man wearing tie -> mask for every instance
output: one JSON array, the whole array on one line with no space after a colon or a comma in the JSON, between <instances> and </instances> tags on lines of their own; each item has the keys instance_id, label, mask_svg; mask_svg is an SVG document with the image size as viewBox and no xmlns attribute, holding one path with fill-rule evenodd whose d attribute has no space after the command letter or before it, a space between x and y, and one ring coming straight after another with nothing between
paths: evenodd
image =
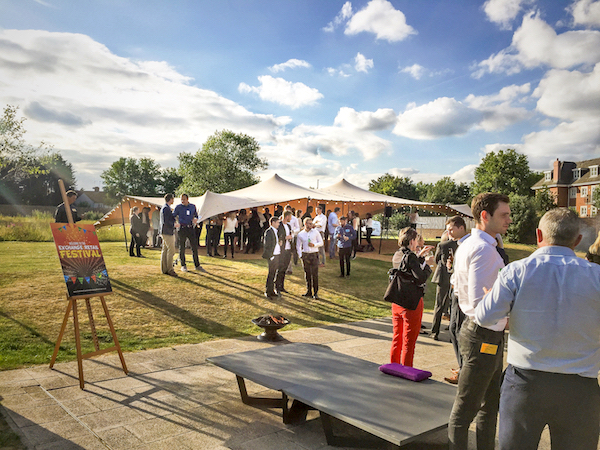
<instances>
[{"instance_id":1,"label":"man wearing tie","mask_svg":"<svg viewBox=\"0 0 600 450\"><path fill-rule=\"evenodd\" d=\"M281 250L279 267L277 272L275 284L276 289L279 294L286 292L288 292L284 287L284 283L286 272L290 262L292 254L292 241L294 236L290 221L292 216L291 211L286 211L283 216L283 220L278 229L278 238L280 242L284 242L283 247Z\"/></svg>"},{"instance_id":2,"label":"man wearing tie","mask_svg":"<svg viewBox=\"0 0 600 450\"><path fill-rule=\"evenodd\" d=\"M280 241L278 235L278 230L280 222L278 217L272 217L270 220L270 227L265 231L264 238L264 248L262 258L268 260L268 274L266 282L266 290L264 294L267 298L277 297L278 295L274 288L275 278L279 268L281 249L283 245L283 241Z\"/></svg>"}]
</instances>

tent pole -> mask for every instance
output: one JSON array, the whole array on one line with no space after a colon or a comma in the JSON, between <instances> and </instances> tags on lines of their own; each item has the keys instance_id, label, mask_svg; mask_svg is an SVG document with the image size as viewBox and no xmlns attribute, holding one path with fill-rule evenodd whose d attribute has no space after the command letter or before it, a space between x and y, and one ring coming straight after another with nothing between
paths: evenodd
<instances>
[{"instance_id":1,"label":"tent pole","mask_svg":"<svg viewBox=\"0 0 600 450\"><path fill-rule=\"evenodd\" d=\"M384 205L384 215L383 220L384 230L381 230L380 236L379 251L378 253L381 254L382 242L384 236L384 232L385 232L387 236L388 220L388 218L387 218L385 213L387 205L387 202L385 202Z\"/></svg>"},{"instance_id":2,"label":"tent pole","mask_svg":"<svg viewBox=\"0 0 600 450\"><path fill-rule=\"evenodd\" d=\"M128 242L126 234L124 218L122 203L121 203L120 207L121 211L122 221L123 232L124 234L124 238L126 250L126 251L130 250L128 248ZM129 204L129 199L128 202Z\"/></svg>"}]
</instances>

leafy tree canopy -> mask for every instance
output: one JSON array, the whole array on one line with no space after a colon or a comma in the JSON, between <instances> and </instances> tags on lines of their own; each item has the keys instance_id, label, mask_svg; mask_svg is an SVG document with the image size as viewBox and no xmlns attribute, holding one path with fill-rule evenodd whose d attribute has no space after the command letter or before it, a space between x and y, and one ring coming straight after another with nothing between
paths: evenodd
<instances>
[{"instance_id":1,"label":"leafy tree canopy","mask_svg":"<svg viewBox=\"0 0 600 450\"><path fill-rule=\"evenodd\" d=\"M26 143L24 137L26 130L24 126L25 118L17 118L18 108L7 104L0 120L0 203L24 204L33 205L54 205L62 201L58 186L58 179L62 178L67 189L74 188L75 184L74 172L71 165L57 152L53 151L51 147L42 142L37 148Z\"/></svg>"},{"instance_id":2,"label":"leafy tree canopy","mask_svg":"<svg viewBox=\"0 0 600 450\"><path fill-rule=\"evenodd\" d=\"M533 193L530 188L540 177L538 173L530 170L527 157L525 155L517 153L514 149L508 149L489 153L484 157L481 163L475 170L475 178L472 189L474 195L484 192L499 192L507 195L512 194L531 196Z\"/></svg>"},{"instance_id":3,"label":"leafy tree canopy","mask_svg":"<svg viewBox=\"0 0 600 450\"><path fill-rule=\"evenodd\" d=\"M111 164L110 168L101 173L101 177L104 183L104 189L108 197L117 201L125 194L141 196L156 196L160 195L159 187L161 180L161 171L160 166L152 158L127 158L123 157Z\"/></svg>"},{"instance_id":4,"label":"leafy tree canopy","mask_svg":"<svg viewBox=\"0 0 600 450\"><path fill-rule=\"evenodd\" d=\"M457 183L450 177L444 177L435 183L418 183L417 187L419 194L419 199L426 202L444 204L459 204L468 203L471 197L470 188L467 183Z\"/></svg>"},{"instance_id":5,"label":"leafy tree canopy","mask_svg":"<svg viewBox=\"0 0 600 450\"><path fill-rule=\"evenodd\" d=\"M179 158L180 167L178 171L183 179L177 193L187 192L191 197L201 195L208 190L218 193L222 193L247 187L256 184L259 180L255 173L268 167L267 160L257 156L260 146L254 138L247 135L226 130L221 130L209 137L200 150L196 154L180 153Z\"/></svg>"},{"instance_id":6,"label":"leafy tree canopy","mask_svg":"<svg viewBox=\"0 0 600 450\"><path fill-rule=\"evenodd\" d=\"M417 188L410 177L399 177L386 173L378 178L369 182L369 190L375 192L390 196L413 200L419 200Z\"/></svg>"}]
</instances>

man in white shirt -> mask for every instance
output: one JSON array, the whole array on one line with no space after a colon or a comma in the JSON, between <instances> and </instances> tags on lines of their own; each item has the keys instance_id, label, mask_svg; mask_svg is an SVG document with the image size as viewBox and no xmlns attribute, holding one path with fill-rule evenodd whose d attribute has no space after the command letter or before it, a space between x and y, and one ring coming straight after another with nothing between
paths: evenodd
<instances>
[{"instance_id":1,"label":"man in white shirt","mask_svg":"<svg viewBox=\"0 0 600 450\"><path fill-rule=\"evenodd\" d=\"M504 331L507 321L506 317L486 327L478 326L474 320L475 308L484 296L487 289L491 289L504 263L496 248L497 242L495 238L497 233L505 234L511 222L508 196L495 193L481 193L474 198L471 206L476 226L472 229L470 238L465 240L457 249L454 261L454 282L460 308L466 316L459 334L459 346L462 357L462 366L459 377L457 393L449 421L448 429L450 450L468 450L468 433L471 422L476 418L477 450L494 450L503 360L504 338Z\"/></svg>"},{"instance_id":2,"label":"man in white shirt","mask_svg":"<svg viewBox=\"0 0 600 450\"><path fill-rule=\"evenodd\" d=\"M284 214L278 230L279 241L284 243L281 252L279 267L277 273L275 283L276 290L280 294L289 292L284 288L284 284L286 272L291 260L292 252L293 231L290 222L292 215L291 211L286 211Z\"/></svg>"},{"instance_id":3,"label":"man in white shirt","mask_svg":"<svg viewBox=\"0 0 600 450\"><path fill-rule=\"evenodd\" d=\"M579 216L575 212L566 208L555 208L545 213L536 232L538 249L530 256L510 264L499 275L493 287L477 306L474 314L478 324L488 326L510 313L510 331L508 345L507 367L502 384L500 407L499 442L501 450L534 450L538 448L540 437L545 425L549 426L552 449L596 450L598 445L600 414L600 388L597 380L600 367L600 266L578 257L574 250L581 240Z\"/></svg>"},{"instance_id":4,"label":"man in white shirt","mask_svg":"<svg viewBox=\"0 0 600 450\"><path fill-rule=\"evenodd\" d=\"M294 238L292 242L292 246L295 247L296 243L296 238L297 234L301 231L301 225L298 219L295 215L292 207L288 204L285 208L285 211L291 213L291 217L289 222L293 232ZM290 261L286 273L288 274L292 274L292 269L294 265L298 263L298 257L294 251L293 257Z\"/></svg>"},{"instance_id":5,"label":"man in white shirt","mask_svg":"<svg viewBox=\"0 0 600 450\"><path fill-rule=\"evenodd\" d=\"M313 224L316 230L320 233L323 240L324 240L327 224L327 217L323 214L323 210L320 206L316 206L316 216L313 221ZM325 265L325 246L321 246L319 249L319 253L320 265L321 267Z\"/></svg>"},{"instance_id":6,"label":"man in white shirt","mask_svg":"<svg viewBox=\"0 0 600 450\"><path fill-rule=\"evenodd\" d=\"M319 232L313 228L312 218L306 218L304 221L304 229L297 235L297 244L296 248L298 256L302 258L305 274L307 288L307 292L302 296L318 299L318 269L319 265L318 258L319 247L323 247L323 241Z\"/></svg>"}]
</instances>

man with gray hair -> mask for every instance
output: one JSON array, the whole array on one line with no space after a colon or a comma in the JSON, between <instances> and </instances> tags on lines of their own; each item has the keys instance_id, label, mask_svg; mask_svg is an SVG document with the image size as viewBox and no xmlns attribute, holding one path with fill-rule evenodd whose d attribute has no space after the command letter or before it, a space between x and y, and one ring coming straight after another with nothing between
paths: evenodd
<instances>
[{"instance_id":1,"label":"man with gray hair","mask_svg":"<svg viewBox=\"0 0 600 450\"><path fill-rule=\"evenodd\" d=\"M501 450L517 449L522 450L537 449L542 430L549 425L552 449L596 450L598 445L600 413L600 389L597 379L600 367L600 267L576 256L574 249L581 240L578 214L566 208L558 208L547 212L541 219L536 233L538 248L531 256L512 263L502 270L492 288L475 308L475 321L482 326L487 326L510 314L510 332L508 344L508 364L501 390L499 436Z\"/></svg>"}]
</instances>

